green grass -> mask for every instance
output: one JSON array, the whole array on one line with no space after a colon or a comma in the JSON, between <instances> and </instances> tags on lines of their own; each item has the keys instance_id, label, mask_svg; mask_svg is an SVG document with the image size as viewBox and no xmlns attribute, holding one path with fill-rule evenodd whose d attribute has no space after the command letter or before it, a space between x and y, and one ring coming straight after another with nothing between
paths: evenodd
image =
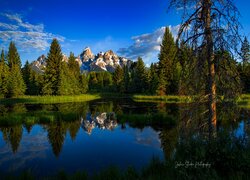
<instances>
[{"instance_id":1,"label":"green grass","mask_svg":"<svg viewBox=\"0 0 250 180\"><path fill-rule=\"evenodd\" d=\"M132 98L134 101L139 102L157 102L174 103L188 103L192 101L192 98L188 96L178 96L173 95L161 96L143 95L133 95Z\"/></svg>"},{"instance_id":2,"label":"green grass","mask_svg":"<svg viewBox=\"0 0 250 180\"><path fill-rule=\"evenodd\" d=\"M157 102L174 103L189 103L193 101L192 97L188 96L177 96L172 95L162 96L142 95L133 95L132 98L134 101L139 102ZM238 105L244 108L250 108L250 94L243 94L238 98L237 103Z\"/></svg>"},{"instance_id":3,"label":"green grass","mask_svg":"<svg viewBox=\"0 0 250 180\"><path fill-rule=\"evenodd\" d=\"M21 96L17 98L4 98L0 99L0 104L13 104L20 103L37 104L49 104L58 103L77 102L82 102L89 101L101 98L102 97L98 94L85 94L81 95L63 96Z\"/></svg>"}]
</instances>

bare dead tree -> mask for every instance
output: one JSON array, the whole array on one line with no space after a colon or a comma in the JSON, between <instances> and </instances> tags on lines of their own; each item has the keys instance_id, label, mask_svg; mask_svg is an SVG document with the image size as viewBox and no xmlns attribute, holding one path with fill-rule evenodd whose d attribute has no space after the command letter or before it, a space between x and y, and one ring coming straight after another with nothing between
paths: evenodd
<instances>
[{"instance_id":1,"label":"bare dead tree","mask_svg":"<svg viewBox=\"0 0 250 180\"><path fill-rule=\"evenodd\" d=\"M207 79L206 86L205 97L207 97L209 114L208 123L210 125L209 129L213 129L213 125L216 126L217 119L216 112L216 80L215 57L215 52L220 51L224 51L235 52L240 41L240 37L238 31L240 27L240 24L238 20L240 15L232 0L171 0L169 8L182 9L183 13L182 16L182 21L179 30L177 40L182 40L190 45L197 52L203 52L202 56L197 59L196 63L198 67L203 67L207 70L206 79Z\"/></svg>"}]
</instances>

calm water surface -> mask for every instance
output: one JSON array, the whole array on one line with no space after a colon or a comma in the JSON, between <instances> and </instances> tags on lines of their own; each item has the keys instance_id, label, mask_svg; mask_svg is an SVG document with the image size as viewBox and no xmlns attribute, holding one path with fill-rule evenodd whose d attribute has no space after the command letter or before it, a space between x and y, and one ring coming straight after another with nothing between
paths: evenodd
<instances>
[{"instance_id":1,"label":"calm water surface","mask_svg":"<svg viewBox=\"0 0 250 180\"><path fill-rule=\"evenodd\" d=\"M29 170L34 174L38 176L49 176L58 173L58 171L63 170L68 173L73 173L77 171L85 171L91 174L99 171L113 165L125 170L129 166L133 166L138 170L148 164L153 157L158 157L162 160L166 159L175 148L171 145L178 140L178 128L181 123L178 121L177 125L173 127L166 127L148 124L146 115L151 114L164 113L172 117L179 117L180 110L179 105L174 104L140 103L136 103L126 99L120 100L99 100L86 103L75 103L44 105L30 105L20 104L5 106L0 104L0 172L5 173L18 174L25 170ZM223 124L223 120L221 127L231 129L238 136L243 136L246 132L249 126L249 115L247 110L246 115L239 114L239 120L233 125ZM133 120L134 116L142 118L145 123L138 124Z\"/></svg>"}]
</instances>

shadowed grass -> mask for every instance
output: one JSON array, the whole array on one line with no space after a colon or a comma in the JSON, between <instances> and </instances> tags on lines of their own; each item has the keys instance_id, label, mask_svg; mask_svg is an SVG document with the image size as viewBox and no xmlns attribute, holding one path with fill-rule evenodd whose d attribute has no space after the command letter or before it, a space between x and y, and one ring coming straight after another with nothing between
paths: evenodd
<instances>
[{"instance_id":1,"label":"shadowed grass","mask_svg":"<svg viewBox=\"0 0 250 180\"><path fill-rule=\"evenodd\" d=\"M19 103L36 104L48 104L59 103L76 102L80 102L89 101L101 98L101 96L97 94L82 94L84 95L60 96L21 96L17 98L4 98L0 99L0 104L14 104Z\"/></svg>"},{"instance_id":2,"label":"shadowed grass","mask_svg":"<svg viewBox=\"0 0 250 180\"><path fill-rule=\"evenodd\" d=\"M76 113L67 112L67 113L60 112L40 111L36 111L36 112L29 113L31 112L15 113L11 113L3 115L0 114L0 126L12 126L24 124L28 125L41 124L45 124L52 123L58 121L62 121L67 122L74 121L78 119L78 114Z\"/></svg>"},{"instance_id":3,"label":"shadowed grass","mask_svg":"<svg viewBox=\"0 0 250 180\"><path fill-rule=\"evenodd\" d=\"M134 101L139 102L155 102L174 103L191 103L193 100L194 99L190 96L174 96L170 95L166 96L159 96L141 95L133 95L132 98ZM250 108L250 94L242 94L236 101L238 105L244 108Z\"/></svg>"},{"instance_id":4,"label":"shadowed grass","mask_svg":"<svg viewBox=\"0 0 250 180\"><path fill-rule=\"evenodd\" d=\"M176 96L172 95L164 96L158 96L142 95L133 95L132 98L134 101L139 102L157 102L174 103L188 103L192 101L192 98L188 96Z\"/></svg>"}]
</instances>

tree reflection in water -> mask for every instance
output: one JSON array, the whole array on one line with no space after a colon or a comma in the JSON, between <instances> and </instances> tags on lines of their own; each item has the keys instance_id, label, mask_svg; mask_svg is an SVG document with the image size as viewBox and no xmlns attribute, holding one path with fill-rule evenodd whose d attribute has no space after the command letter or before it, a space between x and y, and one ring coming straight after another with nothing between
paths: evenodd
<instances>
[{"instance_id":1,"label":"tree reflection in water","mask_svg":"<svg viewBox=\"0 0 250 180\"><path fill-rule=\"evenodd\" d=\"M145 103L141 103L109 101L101 101L85 103L56 104L48 105L38 105L34 106L21 104L17 104L13 106L6 106L0 105L0 129L3 135L3 138L6 143L11 145L12 152L15 153L18 151L19 145L22 138L23 126L29 134L35 124L41 124L47 132L48 141L51 145L54 154L57 158L62 150L67 132L69 132L72 141L76 139L80 127L90 135L94 128L113 130L120 124L122 129L126 129L126 126L143 129L146 126L150 126L159 132L159 139L166 159L170 159L175 156L181 142L188 141L190 137L201 137L209 142L209 138L211 135L209 131L209 124L207 124L207 113L205 104L187 104ZM239 121L245 121L243 131L247 136L250 132L250 115L249 110L243 110L233 104L220 104L218 108L218 121L216 130L211 136L216 137L218 132L225 130L232 132L238 127ZM177 121L170 125L164 121Z\"/></svg>"},{"instance_id":2,"label":"tree reflection in water","mask_svg":"<svg viewBox=\"0 0 250 180\"><path fill-rule=\"evenodd\" d=\"M3 139L4 139L6 143L11 145L12 152L15 153L16 153L20 144L20 142L22 138L23 129L21 125L16 125L18 126L8 127L2 127L0 128L3 134Z\"/></svg>"},{"instance_id":3,"label":"tree reflection in water","mask_svg":"<svg viewBox=\"0 0 250 180\"><path fill-rule=\"evenodd\" d=\"M65 139L66 133L67 128L66 127L64 122L56 122L51 124L47 127L48 137L49 143L51 144L53 152L54 153L56 157L58 157L62 149L63 144Z\"/></svg>"}]
</instances>

